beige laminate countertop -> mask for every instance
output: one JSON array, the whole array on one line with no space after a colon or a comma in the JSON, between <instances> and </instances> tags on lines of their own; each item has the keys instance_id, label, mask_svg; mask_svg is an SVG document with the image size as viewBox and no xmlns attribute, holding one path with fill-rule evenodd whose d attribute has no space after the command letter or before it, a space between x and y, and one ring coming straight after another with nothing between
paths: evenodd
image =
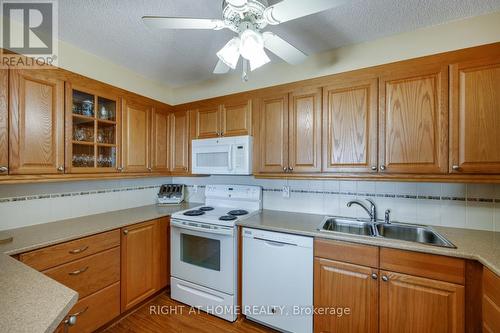
<instances>
[{"instance_id":1,"label":"beige laminate countertop","mask_svg":"<svg viewBox=\"0 0 500 333\"><path fill-rule=\"evenodd\" d=\"M261 214L255 215L237 223L239 226L288 233L324 238L334 239L370 245L380 246L426 253L450 256L477 260L496 274L500 276L500 232L495 232L433 226L432 228L452 242L458 248L454 249L434 246L410 242L387 239L378 237L358 236L339 233L327 232L321 232L317 230L325 216L320 215L268 210L263 210Z\"/></svg>"},{"instance_id":2,"label":"beige laminate countertop","mask_svg":"<svg viewBox=\"0 0 500 333\"><path fill-rule=\"evenodd\" d=\"M0 231L0 239L14 237L11 243L0 245L0 332L53 332L78 300L78 293L72 290L14 259L8 256L87 236L170 215L177 211L186 209L200 204L192 203L184 203L179 205L165 206L159 206L153 205L87 216L49 223L15 229Z\"/></svg>"}]
</instances>

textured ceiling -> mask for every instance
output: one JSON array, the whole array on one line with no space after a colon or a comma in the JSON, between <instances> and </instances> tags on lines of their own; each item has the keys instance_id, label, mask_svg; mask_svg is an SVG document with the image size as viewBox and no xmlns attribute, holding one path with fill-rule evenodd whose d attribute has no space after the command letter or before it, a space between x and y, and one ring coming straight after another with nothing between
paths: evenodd
<instances>
[{"instance_id":1,"label":"textured ceiling","mask_svg":"<svg viewBox=\"0 0 500 333\"><path fill-rule=\"evenodd\" d=\"M212 31L149 30L140 20L143 15L220 18L222 0L59 0L59 34L61 39L98 56L105 58L145 76L173 87L181 86L212 78L212 71L217 61L216 53L234 34L228 30ZM500 10L500 0L347 0L346 4L335 9L268 28L308 54L312 54L350 44L357 43L458 19ZM275 57L272 57L272 61L281 61ZM268 1L272 4L278 1Z\"/></svg>"}]
</instances>

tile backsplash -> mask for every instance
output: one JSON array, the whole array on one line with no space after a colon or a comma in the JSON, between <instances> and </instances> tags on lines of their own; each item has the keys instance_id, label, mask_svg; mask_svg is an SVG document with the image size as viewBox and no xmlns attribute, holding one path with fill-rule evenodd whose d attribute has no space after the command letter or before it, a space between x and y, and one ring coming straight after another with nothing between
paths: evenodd
<instances>
[{"instance_id":1,"label":"tile backsplash","mask_svg":"<svg viewBox=\"0 0 500 333\"><path fill-rule=\"evenodd\" d=\"M369 198L375 201L378 211L378 217L383 218L386 209L391 209L392 219L397 221L423 224L495 231L500 232L500 185L486 184L413 183L405 182L338 181L334 180L282 180L258 179L248 176L213 176L204 178L173 178L172 182L188 184L188 200L197 202L204 201L203 191L206 184L251 184L263 186L264 199L263 204L265 209L321 214L361 217L366 217L366 212L357 206L347 207L346 203L351 200ZM284 198L282 191L284 186L288 186L290 190L290 198ZM198 186L197 191L194 185Z\"/></svg>"},{"instance_id":2,"label":"tile backsplash","mask_svg":"<svg viewBox=\"0 0 500 333\"><path fill-rule=\"evenodd\" d=\"M70 218L147 205L154 204L160 185L171 182L171 178L155 178L151 179L96 181L41 184L0 185L0 230L9 229L61 220Z\"/></svg>"},{"instance_id":3,"label":"tile backsplash","mask_svg":"<svg viewBox=\"0 0 500 333\"><path fill-rule=\"evenodd\" d=\"M263 187L264 200L263 204L265 209L310 213L363 217L367 215L358 206L346 207L349 200L371 198L376 202L379 218L383 218L385 209L391 209L393 220L414 223L496 231L500 231L500 185L484 184L412 183L402 182L387 182L318 180L284 180L256 179L250 176L212 176L210 177L183 177L60 183L13 185L0 185L0 230L8 229L116 210L141 206L155 203L156 195L161 184L174 182L188 184L186 200L193 202L204 202L204 185L211 184L240 184L259 185ZM290 187L290 198L284 198L282 192L284 186Z\"/></svg>"}]
</instances>

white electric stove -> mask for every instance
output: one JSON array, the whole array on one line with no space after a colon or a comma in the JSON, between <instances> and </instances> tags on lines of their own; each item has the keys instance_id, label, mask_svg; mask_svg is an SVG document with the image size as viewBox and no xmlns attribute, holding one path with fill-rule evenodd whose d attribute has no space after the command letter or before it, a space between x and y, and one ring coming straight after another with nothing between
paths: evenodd
<instances>
[{"instance_id":1,"label":"white electric stove","mask_svg":"<svg viewBox=\"0 0 500 333\"><path fill-rule=\"evenodd\" d=\"M237 262L237 239L235 223L241 220L258 213L262 210L262 190L260 186L238 185L208 185L205 189L205 204L197 207L182 211L173 214L171 222L171 297L174 299L230 321L236 320L237 314L235 309L237 290L236 274Z\"/></svg>"}]
</instances>

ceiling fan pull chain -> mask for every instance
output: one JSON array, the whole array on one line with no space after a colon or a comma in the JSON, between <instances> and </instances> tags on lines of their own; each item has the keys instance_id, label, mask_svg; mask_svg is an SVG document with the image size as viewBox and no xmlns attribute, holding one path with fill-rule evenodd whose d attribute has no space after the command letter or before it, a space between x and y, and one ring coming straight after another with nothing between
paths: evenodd
<instances>
[{"instance_id":1,"label":"ceiling fan pull chain","mask_svg":"<svg viewBox=\"0 0 500 333\"><path fill-rule=\"evenodd\" d=\"M243 82L247 82L248 80L248 63L249 61L243 58L242 65L242 80Z\"/></svg>"}]
</instances>

